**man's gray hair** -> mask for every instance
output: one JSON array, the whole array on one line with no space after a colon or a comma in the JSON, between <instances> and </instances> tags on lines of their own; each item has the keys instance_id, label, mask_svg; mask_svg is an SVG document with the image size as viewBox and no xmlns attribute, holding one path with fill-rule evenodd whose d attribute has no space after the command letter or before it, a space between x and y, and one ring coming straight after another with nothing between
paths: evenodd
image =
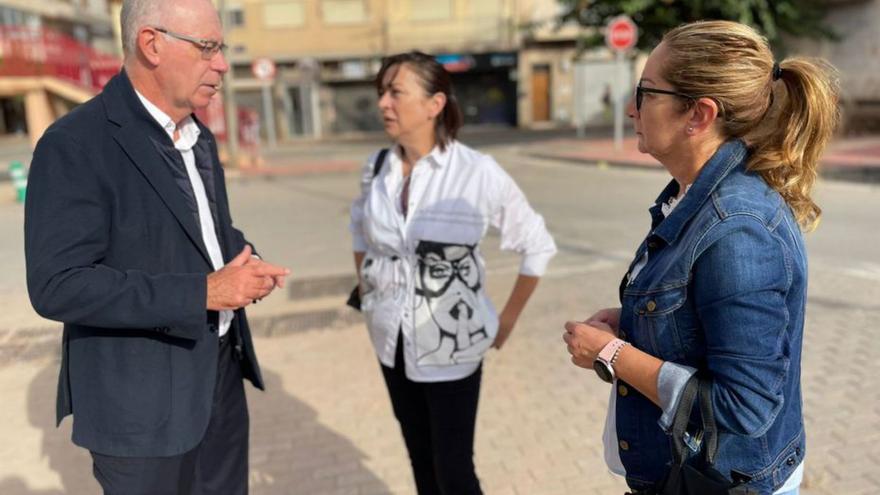
<instances>
[{"instance_id":1,"label":"man's gray hair","mask_svg":"<svg viewBox=\"0 0 880 495\"><path fill-rule=\"evenodd\" d=\"M163 19L162 13L168 3L167 0L124 0L121 11L120 19L122 44L123 52L126 58L136 53L138 31L145 26L161 26Z\"/></svg>"}]
</instances>

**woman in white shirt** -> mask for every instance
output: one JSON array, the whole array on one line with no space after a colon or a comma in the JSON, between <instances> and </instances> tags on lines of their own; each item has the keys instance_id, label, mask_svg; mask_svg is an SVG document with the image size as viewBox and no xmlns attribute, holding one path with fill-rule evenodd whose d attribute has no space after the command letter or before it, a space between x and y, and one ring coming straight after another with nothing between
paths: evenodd
<instances>
[{"instance_id":1,"label":"woman in white shirt","mask_svg":"<svg viewBox=\"0 0 880 495\"><path fill-rule=\"evenodd\" d=\"M371 155L362 172L362 194L352 203L350 227L362 298L362 308L409 454L419 494L469 495L482 493L473 465L473 442L483 354L491 347L501 349L556 249L540 215L534 212L513 180L490 156L477 152L454 140L463 118L452 93L449 73L432 57L415 51L386 58L377 76L378 104L386 133L395 142L388 152ZM520 274L500 316L485 293L485 268L478 245L490 225L501 231L501 248L522 254Z\"/></svg>"}]
</instances>

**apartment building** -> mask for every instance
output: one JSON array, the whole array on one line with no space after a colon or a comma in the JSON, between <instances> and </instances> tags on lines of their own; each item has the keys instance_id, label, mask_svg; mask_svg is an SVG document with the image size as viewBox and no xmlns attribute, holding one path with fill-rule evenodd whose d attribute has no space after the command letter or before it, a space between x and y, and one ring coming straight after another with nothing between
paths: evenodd
<instances>
[{"instance_id":1,"label":"apartment building","mask_svg":"<svg viewBox=\"0 0 880 495\"><path fill-rule=\"evenodd\" d=\"M119 67L118 58L111 54L116 52L110 11L107 0L0 0L0 80L0 134L28 133L33 143L48 125L74 105L92 96Z\"/></svg>"},{"instance_id":2,"label":"apartment building","mask_svg":"<svg viewBox=\"0 0 880 495\"><path fill-rule=\"evenodd\" d=\"M375 109L376 95L373 80L384 55L416 49L436 55L453 75L453 82L467 122L473 124L518 125L518 86L517 82L519 33L514 0L287 0L238 0L227 5L229 57L234 69L237 103L262 112L262 83L253 76L250 66L255 59L270 58L277 66L276 77L270 85L279 138L372 131L381 129Z\"/></svg>"}]
</instances>

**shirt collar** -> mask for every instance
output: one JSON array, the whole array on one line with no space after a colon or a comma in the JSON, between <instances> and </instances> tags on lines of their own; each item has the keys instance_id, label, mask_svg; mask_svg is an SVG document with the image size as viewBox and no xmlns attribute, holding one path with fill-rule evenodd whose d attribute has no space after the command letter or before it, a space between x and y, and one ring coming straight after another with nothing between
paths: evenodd
<instances>
[{"instance_id":1,"label":"shirt collar","mask_svg":"<svg viewBox=\"0 0 880 495\"><path fill-rule=\"evenodd\" d=\"M441 150L439 145L435 145L427 155L423 156L420 160L427 160L434 168L441 168L449 163L452 153L452 149L457 141L451 140L446 145L444 150ZM398 143L394 148L394 154L398 160L401 160L402 154L402 147Z\"/></svg>"},{"instance_id":2,"label":"shirt collar","mask_svg":"<svg viewBox=\"0 0 880 495\"><path fill-rule=\"evenodd\" d=\"M148 112L165 131L174 144L175 148L181 151L189 151L196 143L200 134L200 130L190 114L182 120L179 127L180 134L177 141L174 141L174 132L179 126L169 116L135 89L136 94Z\"/></svg>"}]
</instances>

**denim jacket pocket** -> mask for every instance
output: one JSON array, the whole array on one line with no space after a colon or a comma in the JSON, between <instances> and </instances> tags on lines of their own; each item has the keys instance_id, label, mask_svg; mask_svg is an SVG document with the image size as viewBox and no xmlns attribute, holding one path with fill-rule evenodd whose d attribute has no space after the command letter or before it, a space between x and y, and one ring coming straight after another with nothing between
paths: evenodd
<instances>
[{"instance_id":1,"label":"denim jacket pocket","mask_svg":"<svg viewBox=\"0 0 880 495\"><path fill-rule=\"evenodd\" d=\"M693 310L685 304L687 300L687 285L682 286L633 296L632 308L634 313L635 327L636 331L632 338L636 346L664 360L682 362L692 348L695 337L696 318L692 316Z\"/></svg>"}]
</instances>

